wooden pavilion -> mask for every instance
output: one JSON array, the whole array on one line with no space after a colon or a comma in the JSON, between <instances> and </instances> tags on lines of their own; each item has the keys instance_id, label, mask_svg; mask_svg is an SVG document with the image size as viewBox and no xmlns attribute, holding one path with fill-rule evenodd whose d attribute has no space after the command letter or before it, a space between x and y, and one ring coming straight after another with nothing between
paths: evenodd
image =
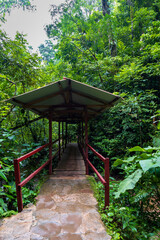
<instances>
[{"instance_id":1,"label":"wooden pavilion","mask_svg":"<svg viewBox=\"0 0 160 240\"><path fill-rule=\"evenodd\" d=\"M81 151L85 159L86 165L86 174L88 174L88 166L92 167L101 181L105 185L106 191L106 205L109 205L109 159L105 158L94 150L88 143L88 120L93 118L107 109L113 106L121 101L121 97L108 92L88 85L68 78L63 78L63 80L58 81L32 91L13 97L6 101L12 104L29 110L40 116L38 119L43 118L47 118L49 121L49 143L19 158L14 161L15 171L16 186L17 190L18 210L22 211L23 207L22 198L21 188L43 168L44 166L49 165L49 174L52 174L52 146L55 141L53 143L52 136L52 122L56 120L59 124L59 136L58 140L59 144L59 160L61 157L61 139L60 132L62 132L62 143L64 143L64 134L65 136L65 146L68 141L67 125L75 123L79 125L80 133L79 140L79 146L81 147ZM38 152L42 149L49 146L49 160L33 173L29 176L21 183L20 176L20 171L19 162L20 162ZM88 159L88 147L105 163L106 179L103 179L102 177L90 162ZM65 124L65 135L64 132L64 122Z\"/></svg>"}]
</instances>

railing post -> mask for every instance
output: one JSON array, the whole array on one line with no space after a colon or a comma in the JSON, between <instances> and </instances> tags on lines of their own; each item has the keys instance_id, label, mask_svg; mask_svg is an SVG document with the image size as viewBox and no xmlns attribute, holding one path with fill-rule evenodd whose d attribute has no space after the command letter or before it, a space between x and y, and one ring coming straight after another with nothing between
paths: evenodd
<instances>
[{"instance_id":1,"label":"railing post","mask_svg":"<svg viewBox=\"0 0 160 240\"><path fill-rule=\"evenodd\" d=\"M62 152L64 152L64 122L62 122Z\"/></svg>"},{"instance_id":2,"label":"railing post","mask_svg":"<svg viewBox=\"0 0 160 240\"><path fill-rule=\"evenodd\" d=\"M60 140L61 142L60 129L60 121L58 124L58 128L59 142L59 146L58 151L59 149L59 162L61 159L61 145Z\"/></svg>"},{"instance_id":3,"label":"railing post","mask_svg":"<svg viewBox=\"0 0 160 240\"><path fill-rule=\"evenodd\" d=\"M85 158L88 159L88 145L87 147L88 141L88 116L87 109L85 109ZM90 174L89 173L89 168L87 160L86 162L86 175Z\"/></svg>"},{"instance_id":4,"label":"railing post","mask_svg":"<svg viewBox=\"0 0 160 240\"><path fill-rule=\"evenodd\" d=\"M109 207L109 158L106 158L104 163L105 165L105 182L106 180L105 189L105 208L106 206Z\"/></svg>"},{"instance_id":5,"label":"railing post","mask_svg":"<svg viewBox=\"0 0 160 240\"><path fill-rule=\"evenodd\" d=\"M52 173L52 116L50 113L49 120L49 161L50 159L49 168L49 175L53 174Z\"/></svg>"},{"instance_id":6,"label":"railing post","mask_svg":"<svg viewBox=\"0 0 160 240\"><path fill-rule=\"evenodd\" d=\"M78 123L77 136L77 141L79 147L80 139L80 125Z\"/></svg>"},{"instance_id":7,"label":"railing post","mask_svg":"<svg viewBox=\"0 0 160 240\"><path fill-rule=\"evenodd\" d=\"M65 130L65 147L66 149L68 137L67 134L67 126L68 128L67 123L66 121Z\"/></svg>"},{"instance_id":8,"label":"railing post","mask_svg":"<svg viewBox=\"0 0 160 240\"><path fill-rule=\"evenodd\" d=\"M83 136L84 132L83 125L83 120L82 123L82 130L81 135L82 133L81 140L82 148L84 145L84 137Z\"/></svg>"},{"instance_id":9,"label":"railing post","mask_svg":"<svg viewBox=\"0 0 160 240\"><path fill-rule=\"evenodd\" d=\"M22 192L21 187L19 185L21 181L20 174L20 169L19 162L16 158L14 161L14 166L15 178L16 188L17 198L18 212L21 212L23 209Z\"/></svg>"}]
</instances>

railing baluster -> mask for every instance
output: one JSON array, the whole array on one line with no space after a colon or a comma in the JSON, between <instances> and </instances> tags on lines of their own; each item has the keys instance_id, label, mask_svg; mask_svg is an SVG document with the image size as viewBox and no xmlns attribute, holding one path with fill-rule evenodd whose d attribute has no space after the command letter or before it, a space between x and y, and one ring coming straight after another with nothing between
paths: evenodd
<instances>
[{"instance_id":1,"label":"railing baluster","mask_svg":"<svg viewBox=\"0 0 160 240\"><path fill-rule=\"evenodd\" d=\"M21 181L20 173L20 169L19 162L16 158L14 161L15 180L16 186L17 197L18 211L19 212L21 212L23 209L22 192L21 187L19 185Z\"/></svg>"},{"instance_id":2,"label":"railing baluster","mask_svg":"<svg viewBox=\"0 0 160 240\"><path fill-rule=\"evenodd\" d=\"M104 164L105 162L105 182L106 180L105 187L105 207L108 206L109 206L109 158L106 158Z\"/></svg>"},{"instance_id":3,"label":"railing baluster","mask_svg":"<svg viewBox=\"0 0 160 240\"><path fill-rule=\"evenodd\" d=\"M53 174L52 173L52 116L50 113L49 120L49 161L50 159L49 168L49 175Z\"/></svg>"}]
</instances>

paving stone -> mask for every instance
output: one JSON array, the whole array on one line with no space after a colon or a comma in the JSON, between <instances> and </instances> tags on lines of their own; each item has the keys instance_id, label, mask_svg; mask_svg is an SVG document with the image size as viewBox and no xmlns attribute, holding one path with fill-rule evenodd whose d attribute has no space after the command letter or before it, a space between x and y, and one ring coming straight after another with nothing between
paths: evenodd
<instances>
[{"instance_id":1,"label":"paving stone","mask_svg":"<svg viewBox=\"0 0 160 240\"><path fill-rule=\"evenodd\" d=\"M38 234L43 237L57 236L61 231L61 227L60 224L56 223L53 219L53 221L44 221L39 224L34 227L32 227L32 233Z\"/></svg>"},{"instance_id":2,"label":"paving stone","mask_svg":"<svg viewBox=\"0 0 160 240\"><path fill-rule=\"evenodd\" d=\"M111 238L111 236L107 235L105 231L103 232L98 233L94 232L89 232L84 235L82 235L83 238L81 239L86 240L110 240Z\"/></svg>"},{"instance_id":3,"label":"paving stone","mask_svg":"<svg viewBox=\"0 0 160 240\"><path fill-rule=\"evenodd\" d=\"M93 205L91 206L96 205L97 205L97 200L94 198L93 193L91 194L92 193L88 194L90 193L87 194L81 193L79 197L79 203L83 204L88 206L89 205Z\"/></svg>"},{"instance_id":4,"label":"paving stone","mask_svg":"<svg viewBox=\"0 0 160 240\"><path fill-rule=\"evenodd\" d=\"M69 233L65 234L66 233L62 234L57 238L53 238L55 237L48 239L51 240L83 240L81 235L77 234L71 234Z\"/></svg>"},{"instance_id":5,"label":"paving stone","mask_svg":"<svg viewBox=\"0 0 160 240\"><path fill-rule=\"evenodd\" d=\"M29 231L28 233L22 234L20 234L16 236L15 237L16 240L30 240L30 235L31 235Z\"/></svg>"},{"instance_id":6,"label":"paving stone","mask_svg":"<svg viewBox=\"0 0 160 240\"><path fill-rule=\"evenodd\" d=\"M43 240L44 238L38 234L31 234L30 239L31 240Z\"/></svg>"},{"instance_id":7,"label":"paving stone","mask_svg":"<svg viewBox=\"0 0 160 240\"><path fill-rule=\"evenodd\" d=\"M82 222L82 218L81 214L75 213L73 214L61 214L61 221L62 227L62 231L68 233L75 233L78 229Z\"/></svg>"}]
</instances>

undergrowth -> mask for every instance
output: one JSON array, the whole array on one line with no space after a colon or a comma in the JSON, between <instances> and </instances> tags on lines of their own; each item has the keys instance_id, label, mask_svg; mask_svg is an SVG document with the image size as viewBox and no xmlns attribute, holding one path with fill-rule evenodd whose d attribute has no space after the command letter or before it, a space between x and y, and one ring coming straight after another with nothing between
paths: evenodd
<instances>
[{"instance_id":1,"label":"undergrowth","mask_svg":"<svg viewBox=\"0 0 160 240\"><path fill-rule=\"evenodd\" d=\"M128 240L130 239L135 240L156 239L160 239L157 233L158 227L153 220L149 219L145 213L143 214L138 210L140 209L135 208L126 202L129 197L129 193L126 193L126 195L118 199L115 198L114 193L117 192L119 186L119 182L112 178L110 178L110 204L109 208L104 209L104 187L101 182L97 181L96 177L89 176L88 179L94 192L94 194L98 202L99 211L101 218L107 229L107 233L111 235L113 240Z\"/></svg>"}]
</instances>

